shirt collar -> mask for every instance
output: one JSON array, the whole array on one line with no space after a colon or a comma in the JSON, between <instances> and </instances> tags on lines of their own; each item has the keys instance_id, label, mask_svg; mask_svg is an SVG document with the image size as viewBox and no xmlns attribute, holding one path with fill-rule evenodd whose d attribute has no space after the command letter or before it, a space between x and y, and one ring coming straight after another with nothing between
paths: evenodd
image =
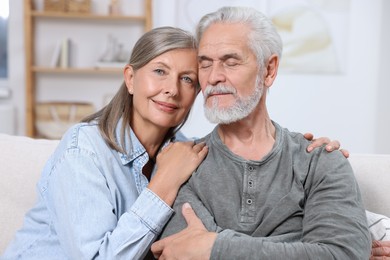
<instances>
[{"instance_id":1,"label":"shirt collar","mask_svg":"<svg viewBox=\"0 0 390 260\"><path fill-rule=\"evenodd\" d=\"M147 156L149 160L149 156L146 151L146 150L137 137L130 126L127 126L125 130L124 141L125 148L124 146L125 153L118 152L119 155L121 159L123 165L128 164L128 163L133 161L137 158L141 156ZM115 132L116 139L117 144L120 146L122 140L121 139L121 130L123 122L123 121L122 117L118 122ZM176 139L174 137L162 144L162 149L166 147L169 143Z\"/></svg>"}]
</instances>

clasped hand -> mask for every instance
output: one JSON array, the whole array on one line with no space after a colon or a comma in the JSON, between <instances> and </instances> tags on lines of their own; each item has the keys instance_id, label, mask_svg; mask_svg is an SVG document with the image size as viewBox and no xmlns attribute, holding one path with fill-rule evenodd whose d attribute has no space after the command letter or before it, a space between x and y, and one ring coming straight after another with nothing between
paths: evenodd
<instances>
[{"instance_id":1,"label":"clasped hand","mask_svg":"<svg viewBox=\"0 0 390 260\"><path fill-rule=\"evenodd\" d=\"M372 248L370 260L390 260L390 241L380 241L374 240L372 244Z\"/></svg>"},{"instance_id":2,"label":"clasped hand","mask_svg":"<svg viewBox=\"0 0 390 260\"><path fill-rule=\"evenodd\" d=\"M201 220L196 215L189 203L183 204L182 213L187 223L188 227L176 234L167 237L154 243L151 248L155 258L162 260L171 260L178 259L182 260L193 259L210 259L211 251L213 245L216 239L217 235L216 233L207 231Z\"/></svg>"}]
</instances>

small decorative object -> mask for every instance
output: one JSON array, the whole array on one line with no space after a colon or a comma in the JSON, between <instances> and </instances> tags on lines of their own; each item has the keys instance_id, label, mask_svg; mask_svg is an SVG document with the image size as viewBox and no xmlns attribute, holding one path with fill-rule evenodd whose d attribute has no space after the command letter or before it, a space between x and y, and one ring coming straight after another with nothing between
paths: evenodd
<instances>
[{"instance_id":1,"label":"small decorative object","mask_svg":"<svg viewBox=\"0 0 390 260\"><path fill-rule=\"evenodd\" d=\"M66 0L66 10L69 12L77 12L86 13L90 12L91 8L91 0Z\"/></svg>"},{"instance_id":2,"label":"small decorative object","mask_svg":"<svg viewBox=\"0 0 390 260\"><path fill-rule=\"evenodd\" d=\"M120 62L126 62L128 60L128 56L124 49L123 44L117 44L116 52L114 58L115 61Z\"/></svg>"},{"instance_id":3,"label":"small decorative object","mask_svg":"<svg viewBox=\"0 0 390 260\"><path fill-rule=\"evenodd\" d=\"M92 114L95 110L93 105L89 103L65 102L42 102L37 104L35 109L36 117L36 124L37 132L40 137L51 139L60 139L67 129L73 125L77 123L83 118L88 115Z\"/></svg>"},{"instance_id":4,"label":"small decorative object","mask_svg":"<svg viewBox=\"0 0 390 260\"><path fill-rule=\"evenodd\" d=\"M102 55L100 57L96 64L96 67L101 68L105 67L106 68L112 68L116 67L119 68L123 68L126 64L129 56L126 52L123 47L123 44L118 43L118 40L113 36L109 34L107 39L107 43L106 48Z\"/></svg>"},{"instance_id":5,"label":"small decorative object","mask_svg":"<svg viewBox=\"0 0 390 260\"><path fill-rule=\"evenodd\" d=\"M118 1L119 0L111 0L110 4L109 5L109 14L112 15L119 15L120 13L120 7Z\"/></svg>"},{"instance_id":6,"label":"small decorative object","mask_svg":"<svg viewBox=\"0 0 390 260\"><path fill-rule=\"evenodd\" d=\"M65 1L67 0L44 0L44 11L50 11L61 12L65 12L66 10L66 5Z\"/></svg>"},{"instance_id":7,"label":"small decorative object","mask_svg":"<svg viewBox=\"0 0 390 260\"><path fill-rule=\"evenodd\" d=\"M114 60L115 58L116 49L117 41L111 34L109 34L107 40L106 48L104 52L101 56L99 60L99 61L104 62L110 62Z\"/></svg>"}]
</instances>

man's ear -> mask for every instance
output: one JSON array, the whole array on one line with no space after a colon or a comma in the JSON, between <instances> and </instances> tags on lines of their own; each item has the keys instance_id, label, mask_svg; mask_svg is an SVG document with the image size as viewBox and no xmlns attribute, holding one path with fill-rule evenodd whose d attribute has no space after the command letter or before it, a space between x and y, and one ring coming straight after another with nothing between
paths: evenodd
<instances>
[{"instance_id":1,"label":"man's ear","mask_svg":"<svg viewBox=\"0 0 390 260\"><path fill-rule=\"evenodd\" d=\"M133 95L134 87L133 89L134 74L134 70L132 66L130 65L126 65L126 67L124 69L124 80L127 87L128 91L131 95Z\"/></svg>"},{"instance_id":2,"label":"man's ear","mask_svg":"<svg viewBox=\"0 0 390 260\"><path fill-rule=\"evenodd\" d=\"M264 83L266 87L270 87L273 83L277 75L278 68L279 64L279 60L278 56L274 54L269 58L267 63L266 64L266 71L264 81Z\"/></svg>"}]
</instances>

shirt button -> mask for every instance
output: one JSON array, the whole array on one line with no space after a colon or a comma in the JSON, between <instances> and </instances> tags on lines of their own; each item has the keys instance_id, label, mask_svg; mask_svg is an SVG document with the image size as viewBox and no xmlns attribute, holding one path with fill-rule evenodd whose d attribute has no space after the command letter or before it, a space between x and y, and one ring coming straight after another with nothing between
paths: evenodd
<instances>
[{"instance_id":1,"label":"shirt button","mask_svg":"<svg viewBox=\"0 0 390 260\"><path fill-rule=\"evenodd\" d=\"M253 181L251 180L250 179L248 183L249 187L253 187Z\"/></svg>"},{"instance_id":2,"label":"shirt button","mask_svg":"<svg viewBox=\"0 0 390 260\"><path fill-rule=\"evenodd\" d=\"M251 205L253 203L252 199L247 199L246 201L248 205Z\"/></svg>"},{"instance_id":3,"label":"shirt button","mask_svg":"<svg viewBox=\"0 0 390 260\"><path fill-rule=\"evenodd\" d=\"M254 167L253 166L249 166L248 169L249 171L253 171L254 169Z\"/></svg>"}]
</instances>

